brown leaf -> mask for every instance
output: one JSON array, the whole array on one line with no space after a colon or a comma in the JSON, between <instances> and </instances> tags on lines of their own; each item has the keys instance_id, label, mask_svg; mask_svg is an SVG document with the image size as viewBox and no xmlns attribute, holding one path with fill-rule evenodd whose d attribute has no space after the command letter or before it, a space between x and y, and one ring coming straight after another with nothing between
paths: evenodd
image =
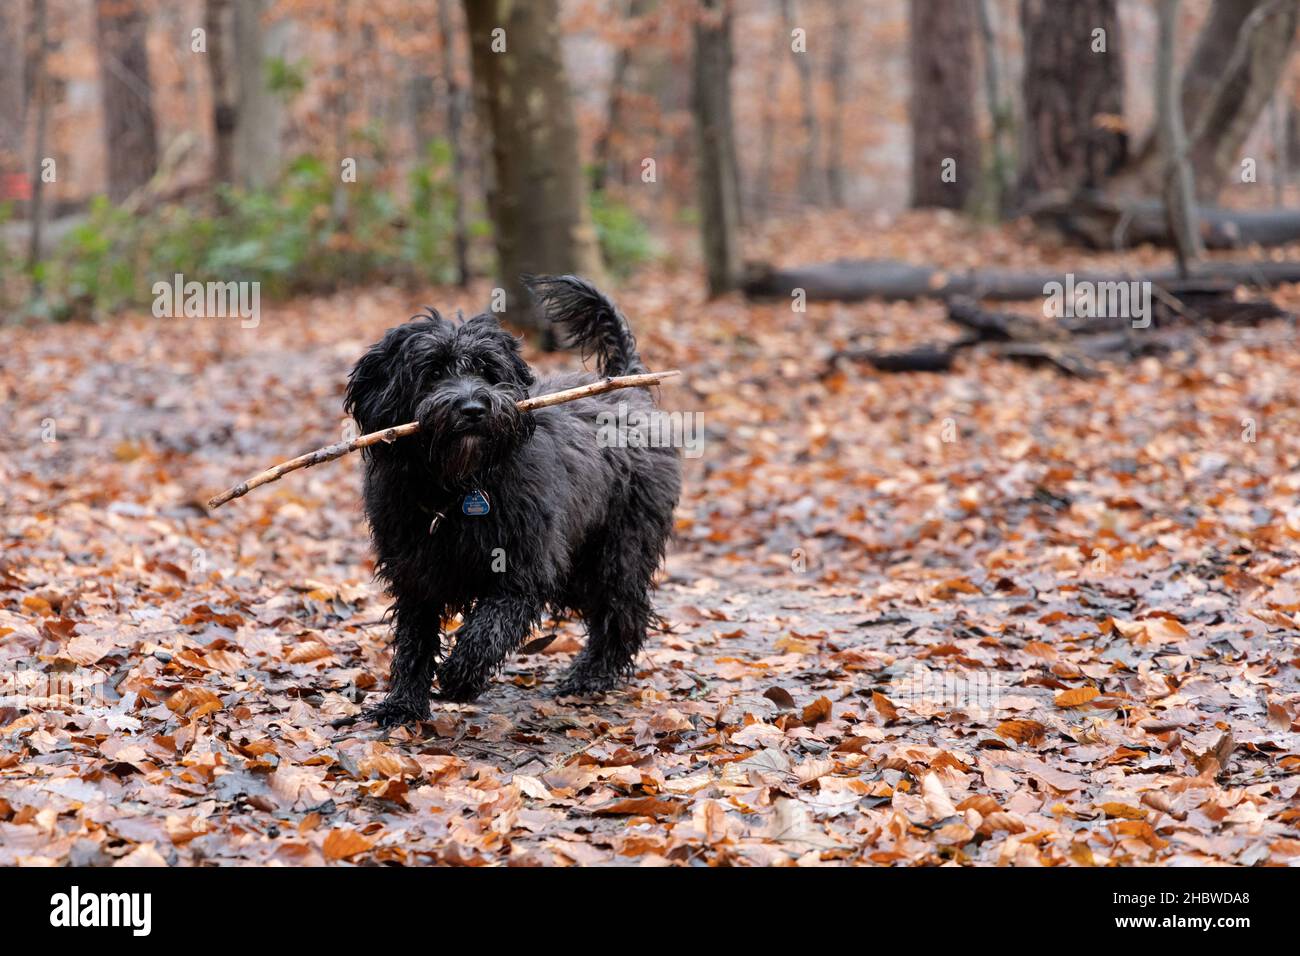
<instances>
[{"instance_id":1,"label":"brown leaf","mask_svg":"<svg viewBox=\"0 0 1300 956\"><path fill-rule=\"evenodd\" d=\"M1081 706L1085 704L1099 696L1099 690L1091 685L1059 693L1054 700L1055 706L1063 708L1072 708Z\"/></svg>"},{"instance_id":2,"label":"brown leaf","mask_svg":"<svg viewBox=\"0 0 1300 956\"><path fill-rule=\"evenodd\" d=\"M898 712L896 707L888 697L881 693L873 691L872 696L873 705L877 711L885 720L890 721L898 718Z\"/></svg>"},{"instance_id":3,"label":"brown leaf","mask_svg":"<svg viewBox=\"0 0 1300 956\"><path fill-rule=\"evenodd\" d=\"M326 859L333 860L347 859L370 850L374 846L372 842L355 830L344 828L337 828L330 831L326 836L322 847L322 851Z\"/></svg>"},{"instance_id":4,"label":"brown leaf","mask_svg":"<svg viewBox=\"0 0 1300 956\"><path fill-rule=\"evenodd\" d=\"M593 809L593 813L598 816L643 816L659 818L673 818L684 812L687 806L684 802L661 800L652 796L644 796L619 800Z\"/></svg>"},{"instance_id":5,"label":"brown leaf","mask_svg":"<svg viewBox=\"0 0 1300 956\"><path fill-rule=\"evenodd\" d=\"M801 719L805 726L813 726L830 718L832 709L831 701L826 696L822 696L805 706L802 712Z\"/></svg>"},{"instance_id":6,"label":"brown leaf","mask_svg":"<svg viewBox=\"0 0 1300 956\"><path fill-rule=\"evenodd\" d=\"M1019 743L1028 743L1032 745L1036 745L1042 742L1045 736L1046 726L1037 721L1026 719L1015 719L1001 722L994 730L1000 736L1013 740Z\"/></svg>"}]
</instances>

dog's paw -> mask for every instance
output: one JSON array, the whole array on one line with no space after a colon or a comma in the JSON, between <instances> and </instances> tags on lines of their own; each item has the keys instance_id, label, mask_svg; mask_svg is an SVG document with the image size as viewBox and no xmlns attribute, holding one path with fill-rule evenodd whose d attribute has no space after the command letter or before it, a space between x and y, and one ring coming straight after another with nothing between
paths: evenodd
<instances>
[{"instance_id":1,"label":"dog's paw","mask_svg":"<svg viewBox=\"0 0 1300 956\"><path fill-rule=\"evenodd\" d=\"M364 710L355 716L334 722L335 727L348 726L355 723L368 722L384 728L391 728L416 723L429 718L429 710L427 704L421 706L414 702L402 699L394 699L390 697L376 706Z\"/></svg>"},{"instance_id":2,"label":"dog's paw","mask_svg":"<svg viewBox=\"0 0 1300 956\"><path fill-rule=\"evenodd\" d=\"M456 665L456 661L452 660L438 668L437 673L438 690L434 694L435 698L443 701L455 703L470 703L482 694L488 683L487 677L472 669Z\"/></svg>"},{"instance_id":3,"label":"dog's paw","mask_svg":"<svg viewBox=\"0 0 1300 956\"><path fill-rule=\"evenodd\" d=\"M622 675L607 673L580 667L573 667L563 676L554 690L554 696L598 696L616 689L622 682Z\"/></svg>"}]
</instances>

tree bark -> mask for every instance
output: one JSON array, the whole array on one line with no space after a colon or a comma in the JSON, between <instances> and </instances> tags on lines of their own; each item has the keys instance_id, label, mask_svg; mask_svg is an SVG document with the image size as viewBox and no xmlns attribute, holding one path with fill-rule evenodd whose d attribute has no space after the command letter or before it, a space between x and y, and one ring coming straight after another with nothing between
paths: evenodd
<instances>
[{"instance_id":1,"label":"tree bark","mask_svg":"<svg viewBox=\"0 0 1300 956\"><path fill-rule=\"evenodd\" d=\"M146 44L147 18L138 0L95 0L100 80L108 156L108 195L113 202L121 202L150 181L158 166L158 147Z\"/></svg>"},{"instance_id":2,"label":"tree bark","mask_svg":"<svg viewBox=\"0 0 1300 956\"><path fill-rule=\"evenodd\" d=\"M822 150L820 125L818 121L813 85L811 50L798 51L791 49L790 54L793 58L797 74L801 107L802 145L799 170L799 194L804 204L817 205L823 198L818 173ZM788 26L803 27L808 35L807 23L799 23L799 11L794 0L782 0L783 18Z\"/></svg>"},{"instance_id":3,"label":"tree bark","mask_svg":"<svg viewBox=\"0 0 1300 956\"><path fill-rule=\"evenodd\" d=\"M468 228L466 220L465 183L467 166L464 153L463 108L462 92L458 78L451 10L452 0L438 0L438 15L447 117L447 136L452 159L453 247L458 286L466 287L470 279Z\"/></svg>"},{"instance_id":4,"label":"tree bark","mask_svg":"<svg viewBox=\"0 0 1300 956\"><path fill-rule=\"evenodd\" d=\"M285 53L288 23L282 19L268 25L264 19L270 0L230 0L233 4L232 33L234 40L234 62L238 75L236 109L237 120L233 141L233 169L236 182L245 189L267 189L278 179L281 167L284 105L281 93L271 88L267 62Z\"/></svg>"},{"instance_id":5,"label":"tree bark","mask_svg":"<svg viewBox=\"0 0 1300 956\"><path fill-rule=\"evenodd\" d=\"M759 167L751 193L753 201L751 205L760 221L766 219L770 209L774 186L773 171L776 140L776 125L777 97L784 58L783 52L788 42L788 25L785 20L781 0L774 0L777 6L776 15L778 22L772 54L767 59L762 106L762 118L760 130L761 141Z\"/></svg>"},{"instance_id":6,"label":"tree bark","mask_svg":"<svg viewBox=\"0 0 1300 956\"><path fill-rule=\"evenodd\" d=\"M44 207L44 182L42 166L45 151L50 107L48 68L49 26L46 0L32 0L32 31L34 48L31 52L31 82L36 111L36 126L32 146L31 168L32 184L30 212L30 233L27 263L28 272L33 272L43 253ZM41 292L41 280L35 275L33 280L36 293Z\"/></svg>"},{"instance_id":7,"label":"tree bark","mask_svg":"<svg viewBox=\"0 0 1300 956\"><path fill-rule=\"evenodd\" d=\"M1274 91L1289 58L1300 16L1300 0L1263 0L1242 24L1228 62L1221 67L1213 87L1206 95L1204 105L1191 124L1189 149L1199 197L1202 201L1213 201L1226 183L1233 169L1240 160L1240 150Z\"/></svg>"},{"instance_id":8,"label":"tree bark","mask_svg":"<svg viewBox=\"0 0 1300 956\"><path fill-rule=\"evenodd\" d=\"M830 202L838 208L846 204L846 189L843 154L843 121L845 112L850 109L851 64L849 57L854 19L851 5L837 2L834 6L834 18L827 71L832 100L827 132L827 151L825 175Z\"/></svg>"},{"instance_id":9,"label":"tree bark","mask_svg":"<svg viewBox=\"0 0 1300 956\"><path fill-rule=\"evenodd\" d=\"M718 296L736 287L741 277L741 260L739 244L739 192L730 82L732 62L731 12L728 0L700 0L700 12L694 28L693 110L698 143L698 175L702 243L710 296Z\"/></svg>"},{"instance_id":10,"label":"tree bark","mask_svg":"<svg viewBox=\"0 0 1300 956\"><path fill-rule=\"evenodd\" d=\"M540 316L536 315L520 278L524 274L580 273L595 278L601 271L599 248L590 220L579 154L577 131L560 45L558 0L465 0L475 91L485 129L490 133L493 177L488 194L500 275L506 294L507 310L516 323L542 329ZM493 51L501 42L507 44L502 52Z\"/></svg>"},{"instance_id":11,"label":"tree bark","mask_svg":"<svg viewBox=\"0 0 1300 956\"><path fill-rule=\"evenodd\" d=\"M26 65L24 4L20 1L0 5L0 202L17 197L27 160L24 154L27 95L24 74Z\"/></svg>"},{"instance_id":12,"label":"tree bark","mask_svg":"<svg viewBox=\"0 0 1300 956\"><path fill-rule=\"evenodd\" d=\"M1180 274L1186 275L1188 264L1200 259L1205 252L1198 231L1192 169L1187 154L1187 139L1183 124L1181 98L1176 91L1174 64L1178 0L1160 0L1158 10L1159 22L1156 79L1157 96L1158 138L1166 172L1165 206L1169 233L1174 242Z\"/></svg>"},{"instance_id":13,"label":"tree bark","mask_svg":"<svg viewBox=\"0 0 1300 956\"><path fill-rule=\"evenodd\" d=\"M974 104L975 76L974 41L977 25L972 0L911 0L909 25L912 86L910 107L912 138L912 204L917 207L963 208L977 180L980 166Z\"/></svg>"},{"instance_id":14,"label":"tree bark","mask_svg":"<svg viewBox=\"0 0 1300 956\"><path fill-rule=\"evenodd\" d=\"M991 144L991 180L995 194L994 205L999 216L1008 212L1014 187L1014 173L1012 157L1013 149L1008 144L1014 127L1013 111L1003 92L1004 63L998 46L995 13L991 0L976 0L982 48L986 106L989 117Z\"/></svg>"},{"instance_id":15,"label":"tree bark","mask_svg":"<svg viewBox=\"0 0 1300 956\"><path fill-rule=\"evenodd\" d=\"M205 12L206 54L212 91L212 113L214 145L212 172L214 181L219 184L230 184L233 180L233 160L234 136L237 120L235 101L235 78L231 72L227 45L230 27L230 15L229 0L205 0Z\"/></svg>"},{"instance_id":16,"label":"tree bark","mask_svg":"<svg viewBox=\"0 0 1300 956\"><path fill-rule=\"evenodd\" d=\"M1123 115L1123 74L1116 0L1021 0L1021 20L1025 52L1023 95L1025 111L1018 192L1022 203L1041 193L1059 190L1069 194L1099 186L1126 159L1127 136L1105 118ZM1104 30L1105 52L1098 50L1098 30Z\"/></svg>"}]
</instances>

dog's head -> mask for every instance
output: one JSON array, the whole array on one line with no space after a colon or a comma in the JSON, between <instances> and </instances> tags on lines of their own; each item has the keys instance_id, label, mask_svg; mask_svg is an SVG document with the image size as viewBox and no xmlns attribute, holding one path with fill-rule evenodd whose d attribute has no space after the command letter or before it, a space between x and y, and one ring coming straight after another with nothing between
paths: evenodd
<instances>
[{"instance_id":1,"label":"dog's head","mask_svg":"<svg viewBox=\"0 0 1300 956\"><path fill-rule=\"evenodd\" d=\"M433 310L389 331L353 366L345 397L345 408L365 433L412 421L422 423L418 435L397 441L383 450L428 470L444 488L455 489L467 485L499 463L532 434L532 416L521 414L516 407L535 379L520 353L520 343L489 314L481 314L456 325Z\"/></svg>"}]
</instances>

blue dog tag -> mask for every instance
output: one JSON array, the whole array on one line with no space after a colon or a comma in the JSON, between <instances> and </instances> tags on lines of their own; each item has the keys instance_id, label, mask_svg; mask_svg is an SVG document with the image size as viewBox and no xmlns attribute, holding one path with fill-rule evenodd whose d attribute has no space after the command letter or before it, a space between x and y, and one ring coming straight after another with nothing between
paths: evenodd
<instances>
[{"instance_id":1,"label":"blue dog tag","mask_svg":"<svg viewBox=\"0 0 1300 956\"><path fill-rule=\"evenodd\" d=\"M467 516L480 516L487 515L490 511L490 504L487 496L483 491L475 490L466 495L462 501L461 509L463 514Z\"/></svg>"}]
</instances>

